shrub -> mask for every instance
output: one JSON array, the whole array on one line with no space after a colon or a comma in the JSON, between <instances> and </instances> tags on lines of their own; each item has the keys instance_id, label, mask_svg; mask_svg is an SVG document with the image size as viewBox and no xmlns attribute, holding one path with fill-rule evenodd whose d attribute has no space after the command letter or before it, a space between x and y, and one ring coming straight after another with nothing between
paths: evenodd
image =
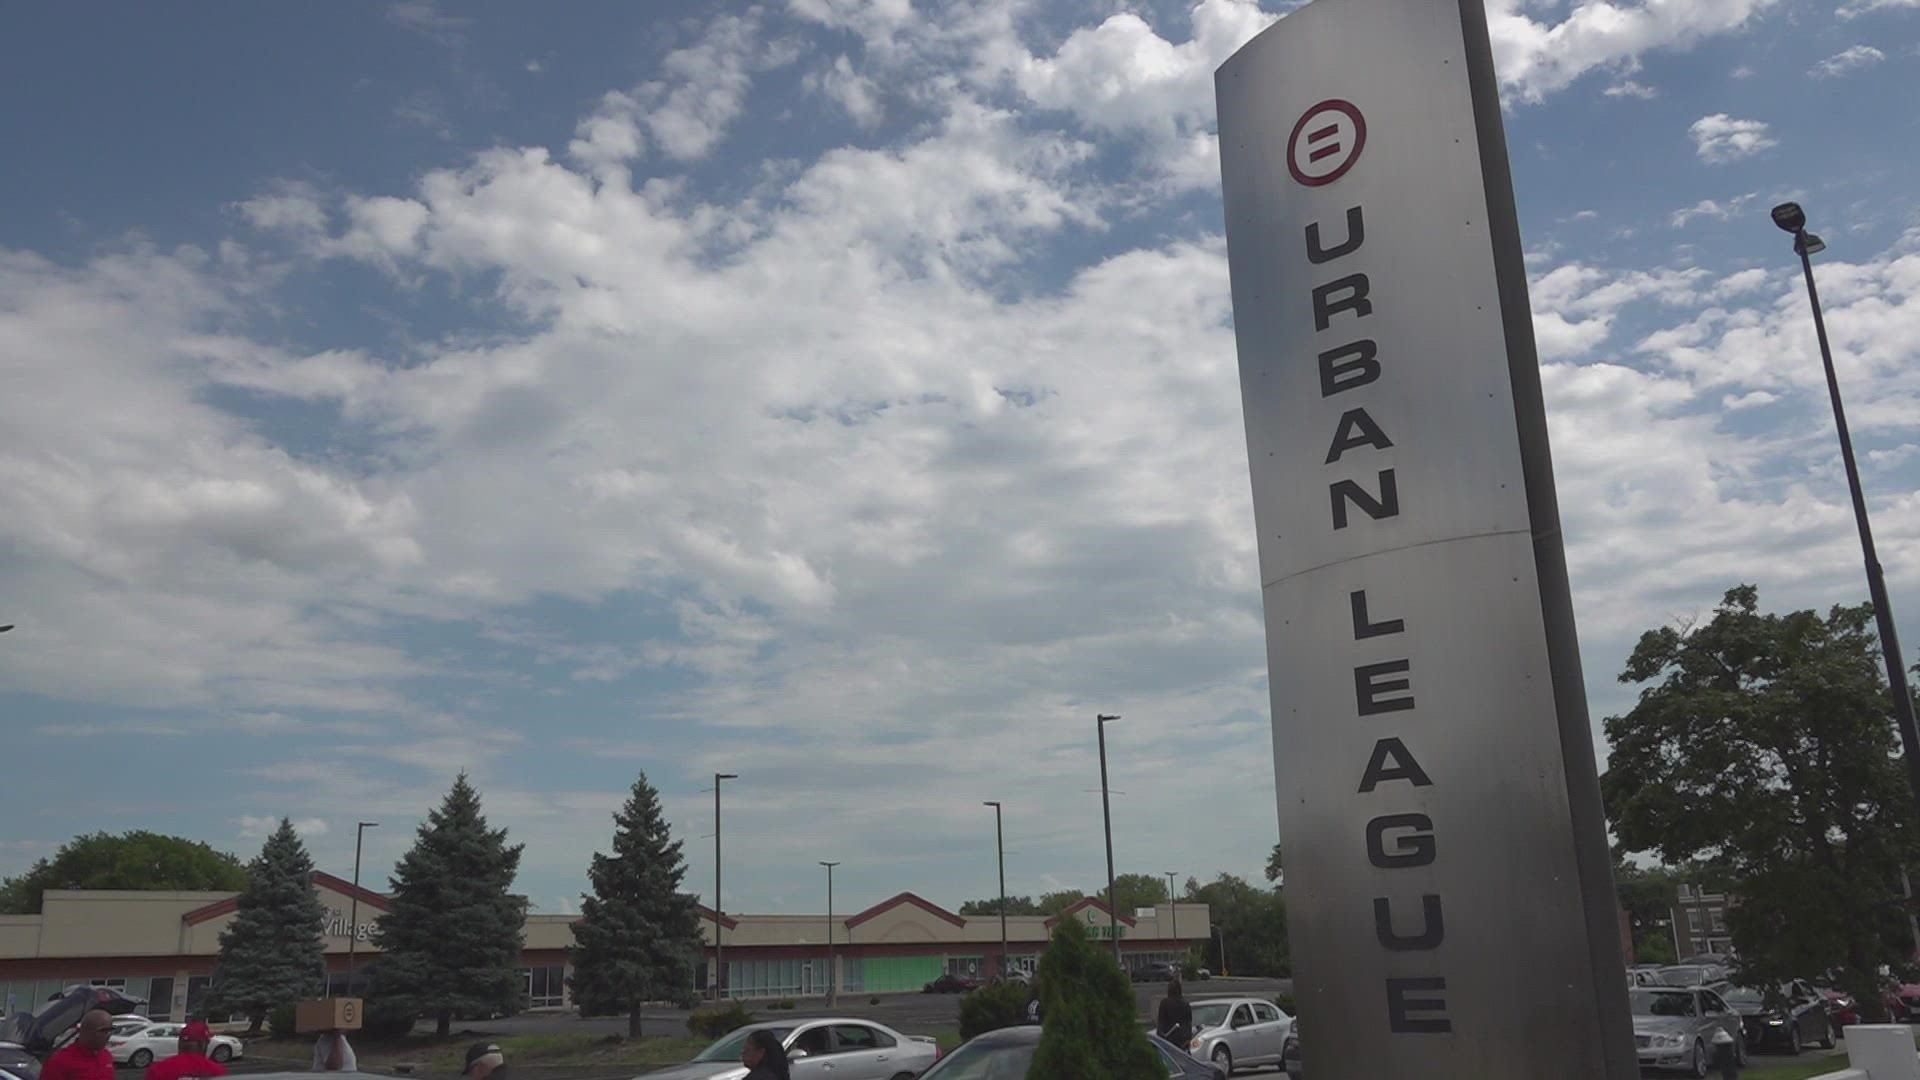
<instances>
[{"instance_id":1,"label":"shrub","mask_svg":"<svg viewBox=\"0 0 1920 1080\"><path fill-rule=\"evenodd\" d=\"M377 1002L367 1003L361 1034L365 1039L378 1041L402 1038L411 1032L417 1017L411 1010Z\"/></svg>"},{"instance_id":2,"label":"shrub","mask_svg":"<svg viewBox=\"0 0 1920 1080\"><path fill-rule=\"evenodd\" d=\"M1294 996L1289 993L1278 993L1273 999L1276 1006L1289 1016L1297 1016L1297 1011Z\"/></svg>"},{"instance_id":3,"label":"shrub","mask_svg":"<svg viewBox=\"0 0 1920 1080\"><path fill-rule=\"evenodd\" d=\"M1056 1080L1163 1080L1165 1068L1135 1015L1136 1001L1128 977L1107 952L1093 948L1083 922L1065 918L1057 926L1039 969L1043 1032L1029 1074Z\"/></svg>"},{"instance_id":4,"label":"shrub","mask_svg":"<svg viewBox=\"0 0 1920 1080\"><path fill-rule=\"evenodd\" d=\"M270 1010L268 1017L268 1025L271 1036L277 1039L290 1039L296 1036L295 1008L292 1003L285 1003Z\"/></svg>"},{"instance_id":5,"label":"shrub","mask_svg":"<svg viewBox=\"0 0 1920 1080\"><path fill-rule=\"evenodd\" d=\"M791 999L782 999L769 1004L768 1008L775 1010L792 1010L797 1007L797 1003Z\"/></svg>"},{"instance_id":6,"label":"shrub","mask_svg":"<svg viewBox=\"0 0 1920 1080\"><path fill-rule=\"evenodd\" d=\"M869 1006L877 1006L881 1004L881 999L876 995L869 997Z\"/></svg>"},{"instance_id":7,"label":"shrub","mask_svg":"<svg viewBox=\"0 0 1920 1080\"><path fill-rule=\"evenodd\" d=\"M1024 1023L1027 993L1024 984L1009 981L988 985L967 993L960 1001L960 1035L963 1040L997 1029L1016 1026Z\"/></svg>"},{"instance_id":8,"label":"shrub","mask_svg":"<svg viewBox=\"0 0 1920 1080\"><path fill-rule=\"evenodd\" d=\"M738 1001L731 1001L725 1005L693 1012L688 1017L687 1026L691 1035L702 1038L716 1039L728 1033L756 1022L757 1017Z\"/></svg>"}]
</instances>

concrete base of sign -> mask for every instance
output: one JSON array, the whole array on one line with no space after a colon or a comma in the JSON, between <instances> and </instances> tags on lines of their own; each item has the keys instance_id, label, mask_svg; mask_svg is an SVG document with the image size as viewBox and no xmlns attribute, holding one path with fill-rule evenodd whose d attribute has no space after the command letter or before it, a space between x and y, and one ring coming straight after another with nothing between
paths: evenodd
<instances>
[{"instance_id":1,"label":"concrete base of sign","mask_svg":"<svg viewBox=\"0 0 1920 1080\"><path fill-rule=\"evenodd\" d=\"M1893 1024L1867 1024L1846 1027L1844 1035L1851 1069L1821 1077L1816 1080L1920 1080L1920 1053L1916 1052L1913 1029L1909 1025Z\"/></svg>"}]
</instances>

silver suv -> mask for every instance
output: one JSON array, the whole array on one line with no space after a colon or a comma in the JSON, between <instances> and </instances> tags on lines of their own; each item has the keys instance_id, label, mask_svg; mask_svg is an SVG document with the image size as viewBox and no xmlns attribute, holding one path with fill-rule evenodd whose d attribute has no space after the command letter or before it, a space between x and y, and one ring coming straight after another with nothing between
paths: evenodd
<instances>
[{"instance_id":1,"label":"silver suv","mask_svg":"<svg viewBox=\"0 0 1920 1080\"><path fill-rule=\"evenodd\" d=\"M1210 1062L1230 1076L1238 1068L1283 1064L1287 1038L1292 1032L1295 1020L1270 1001L1257 998L1204 998L1191 1001L1194 1034L1188 1050L1194 1057Z\"/></svg>"}]
</instances>

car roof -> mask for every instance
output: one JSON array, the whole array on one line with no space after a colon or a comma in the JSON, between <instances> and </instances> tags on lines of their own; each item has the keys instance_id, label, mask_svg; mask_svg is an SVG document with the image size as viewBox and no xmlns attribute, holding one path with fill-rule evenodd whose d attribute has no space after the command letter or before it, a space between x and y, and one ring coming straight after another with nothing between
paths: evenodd
<instances>
[{"instance_id":1,"label":"car roof","mask_svg":"<svg viewBox=\"0 0 1920 1080\"><path fill-rule=\"evenodd\" d=\"M992 1030L975 1037L971 1042L986 1046L1015 1045L1039 1042L1043 1029L1038 1025L1022 1025Z\"/></svg>"},{"instance_id":2,"label":"car roof","mask_svg":"<svg viewBox=\"0 0 1920 1080\"><path fill-rule=\"evenodd\" d=\"M1188 999L1190 1004L1255 1003L1273 1005L1272 1001L1263 998L1243 996L1202 996Z\"/></svg>"}]
</instances>

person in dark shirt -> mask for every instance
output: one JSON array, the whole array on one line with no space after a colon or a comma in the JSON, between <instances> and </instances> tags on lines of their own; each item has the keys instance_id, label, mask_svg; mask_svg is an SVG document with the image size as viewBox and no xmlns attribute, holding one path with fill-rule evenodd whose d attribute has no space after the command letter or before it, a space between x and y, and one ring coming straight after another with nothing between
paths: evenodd
<instances>
[{"instance_id":1,"label":"person in dark shirt","mask_svg":"<svg viewBox=\"0 0 1920 1080\"><path fill-rule=\"evenodd\" d=\"M750 1033L743 1047L742 1063L750 1069L745 1080L791 1080L790 1064L785 1050L779 1038L765 1028Z\"/></svg>"},{"instance_id":2,"label":"person in dark shirt","mask_svg":"<svg viewBox=\"0 0 1920 1080\"><path fill-rule=\"evenodd\" d=\"M42 1080L114 1080L114 1060L106 1048L113 1024L111 1016L103 1010L95 1009L83 1014L78 1033L73 1041L50 1057L41 1071Z\"/></svg>"},{"instance_id":3,"label":"person in dark shirt","mask_svg":"<svg viewBox=\"0 0 1920 1080\"><path fill-rule=\"evenodd\" d=\"M207 1053L213 1036L209 1027L203 1020L186 1023L178 1037L178 1052L172 1056L154 1063L147 1069L144 1080L185 1080L189 1078L210 1078L226 1076L228 1071L224 1066L208 1057Z\"/></svg>"},{"instance_id":4,"label":"person in dark shirt","mask_svg":"<svg viewBox=\"0 0 1920 1080\"><path fill-rule=\"evenodd\" d=\"M1156 1026L1156 1030L1161 1037L1181 1048L1187 1047L1192 1038L1192 1007L1185 999L1181 982L1176 978L1169 981L1167 995L1159 1005Z\"/></svg>"}]
</instances>

